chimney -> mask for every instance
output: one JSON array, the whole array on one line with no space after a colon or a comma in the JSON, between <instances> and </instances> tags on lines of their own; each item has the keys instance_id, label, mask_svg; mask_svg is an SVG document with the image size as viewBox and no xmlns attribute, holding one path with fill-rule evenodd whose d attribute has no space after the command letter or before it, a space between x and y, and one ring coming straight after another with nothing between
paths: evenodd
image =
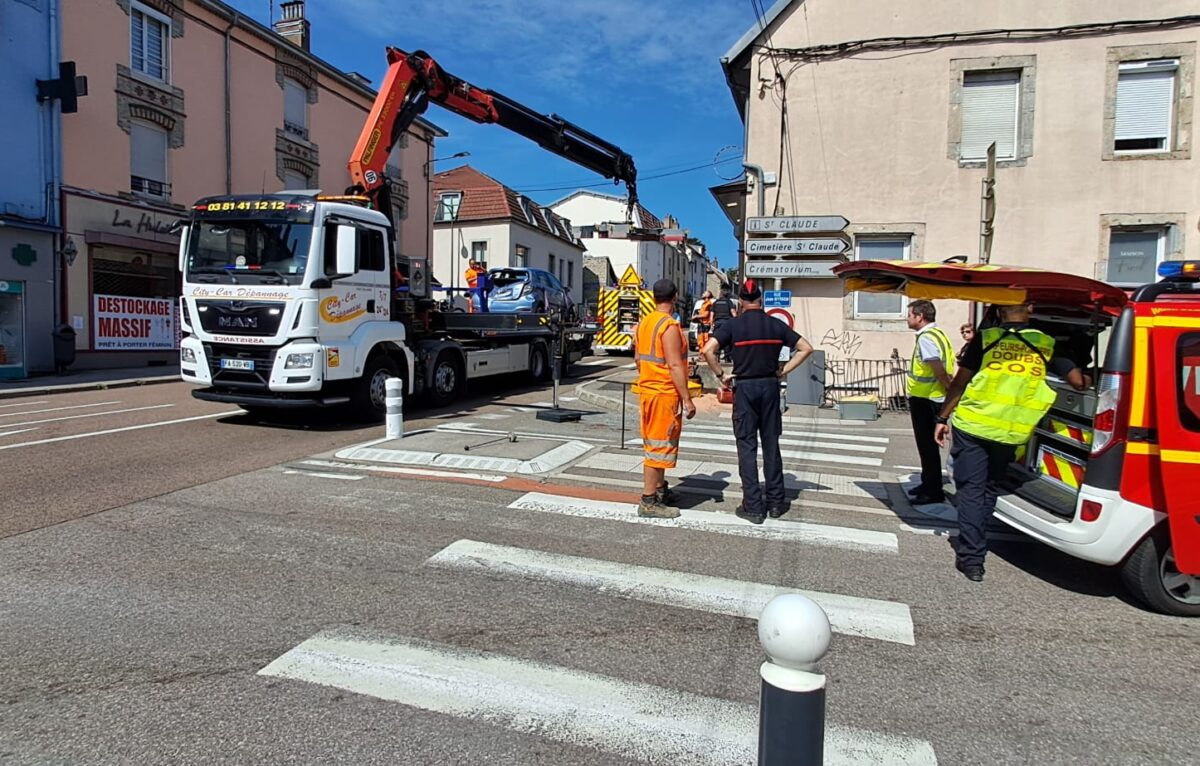
<instances>
[{"instance_id":1,"label":"chimney","mask_svg":"<svg viewBox=\"0 0 1200 766\"><path fill-rule=\"evenodd\" d=\"M287 0L281 3L281 19L273 24L274 31L289 42L306 51L310 51L310 24L305 17L305 0Z\"/></svg>"}]
</instances>

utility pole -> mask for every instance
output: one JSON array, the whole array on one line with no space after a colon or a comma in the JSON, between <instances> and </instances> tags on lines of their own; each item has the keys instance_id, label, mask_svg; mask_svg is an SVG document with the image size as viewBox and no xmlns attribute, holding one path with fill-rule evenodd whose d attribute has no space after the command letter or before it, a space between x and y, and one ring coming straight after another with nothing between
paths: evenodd
<instances>
[{"instance_id":1,"label":"utility pole","mask_svg":"<svg viewBox=\"0 0 1200 766\"><path fill-rule=\"evenodd\" d=\"M979 260L981 264L990 264L992 242L994 230L995 204L996 142L992 142L987 151L987 157L986 174L982 182L981 203Z\"/></svg>"}]
</instances>

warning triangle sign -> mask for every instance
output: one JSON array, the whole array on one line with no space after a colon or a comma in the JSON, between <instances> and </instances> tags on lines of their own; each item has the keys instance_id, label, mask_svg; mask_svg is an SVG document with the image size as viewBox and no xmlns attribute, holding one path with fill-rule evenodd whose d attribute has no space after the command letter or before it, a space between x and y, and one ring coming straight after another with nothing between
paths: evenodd
<instances>
[{"instance_id":1,"label":"warning triangle sign","mask_svg":"<svg viewBox=\"0 0 1200 766\"><path fill-rule=\"evenodd\" d=\"M628 265L619 282L620 287L641 287L641 280L633 266Z\"/></svg>"}]
</instances>

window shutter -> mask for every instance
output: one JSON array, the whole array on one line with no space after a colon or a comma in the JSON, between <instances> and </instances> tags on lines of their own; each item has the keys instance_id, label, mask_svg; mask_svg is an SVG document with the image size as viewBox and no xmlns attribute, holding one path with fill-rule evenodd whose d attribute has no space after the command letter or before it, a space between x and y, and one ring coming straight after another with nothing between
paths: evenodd
<instances>
[{"instance_id":1,"label":"window shutter","mask_svg":"<svg viewBox=\"0 0 1200 766\"><path fill-rule=\"evenodd\" d=\"M165 60L165 52L164 25L156 19L148 18L145 22L146 48L146 73L160 79L164 78Z\"/></svg>"},{"instance_id":2,"label":"window shutter","mask_svg":"<svg viewBox=\"0 0 1200 766\"><path fill-rule=\"evenodd\" d=\"M1175 69L1163 71L1122 71L1118 76L1115 127L1115 140L1167 138L1170 134L1175 74Z\"/></svg>"},{"instance_id":3,"label":"window shutter","mask_svg":"<svg viewBox=\"0 0 1200 766\"><path fill-rule=\"evenodd\" d=\"M144 52L145 18L144 14L134 9L131 14L131 59L132 67L135 71L144 72L146 67L145 63Z\"/></svg>"},{"instance_id":4,"label":"window shutter","mask_svg":"<svg viewBox=\"0 0 1200 766\"><path fill-rule=\"evenodd\" d=\"M285 108L285 122L303 129L307 129L307 91L301 85L289 79L284 79Z\"/></svg>"},{"instance_id":5,"label":"window shutter","mask_svg":"<svg viewBox=\"0 0 1200 766\"><path fill-rule=\"evenodd\" d=\"M131 175L161 183L166 183L166 166L167 136L166 132L135 121L131 126L130 136L131 144Z\"/></svg>"},{"instance_id":6,"label":"window shutter","mask_svg":"<svg viewBox=\"0 0 1200 766\"><path fill-rule=\"evenodd\" d=\"M986 159L988 146L993 142L997 143L996 153L997 159L1014 159L1016 151L1020 73L1011 71L992 73L964 72L961 107L962 120L960 152L960 159L971 160Z\"/></svg>"}]
</instances>

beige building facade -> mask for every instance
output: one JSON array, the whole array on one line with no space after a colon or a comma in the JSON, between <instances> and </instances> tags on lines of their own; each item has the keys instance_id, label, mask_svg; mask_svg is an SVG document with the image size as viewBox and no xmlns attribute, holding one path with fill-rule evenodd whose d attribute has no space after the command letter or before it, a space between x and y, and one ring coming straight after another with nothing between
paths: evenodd
<instances>
[{"instance_id":1,"label":"beige building facade","mask_svg":"<svg viewBox=\"0 0 1200 766\"><path fill-rule=\"evenodd\" d=\"M735 197L717 195L744 246L746 215L755 216L761 190L766 216L841 215L848 219L849 248L844 256L781 256L786 260L817 261L816 276L782 280L781 288L792 290L796 327L832 358L881 359L908 356L912 343L901 296L846 296L823 264L857 257L938 261L957 256L980 260L981 198L988 145L996 143L997 162L991 263L1062 270L1126 286L1154 281L1157 264L1166 259L1200 259L1200 176L1194 137L1197 21L1193 4L1182 0L1073 0L1055 3L1021 0L989 4L917 0L889 4L863 0L782 0L730 50L722 61L736 106L745 123L746 163L760 167L771 184L759 190L755 171ZM948 302L939 306L942 325L956 325L967 318L966 303Z\"/></svg>"},{"instance_id":2,"label":"beige building facade","mask_svg":"<svg viewBox=\"0 0 1200 766\"><path fill-rule=\"evenodd\" d=\"M203 196L316 189L339 195L351 184L346 165L376 93L365 78L332 67L308 49L309 29L302 0L281 3L282 16L271 29L214 0L65 0L62 17L62 51L89 80L89 95L79 100L79 112L63 125L63 319L76 330L77 367L120 367L176 361L178 326L175 314L179 285L176 224L187 216L188 206ZM446 133L419 119L395 149L387 171L395 186L397 249L401 255L425 256L432 245L429 166L435 138ZM379 74L387 65L381 49Z\"/></svg>"}]
</instances>

